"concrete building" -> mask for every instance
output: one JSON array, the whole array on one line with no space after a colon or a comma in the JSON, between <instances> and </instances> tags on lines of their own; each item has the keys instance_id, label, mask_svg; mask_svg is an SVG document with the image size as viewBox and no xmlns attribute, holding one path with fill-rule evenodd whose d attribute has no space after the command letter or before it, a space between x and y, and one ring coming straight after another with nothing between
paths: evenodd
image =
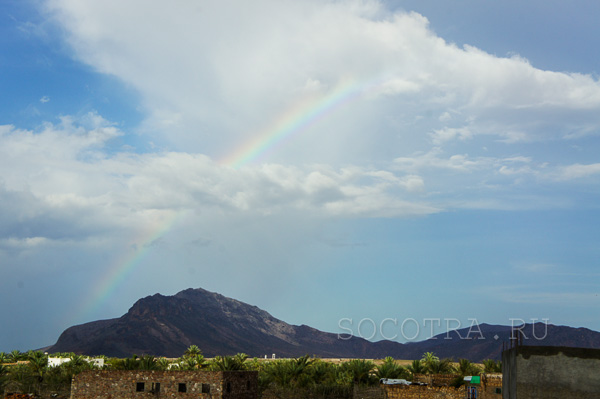
<instances>
[{"instance_id":1,"label":"concrete building","mask_svg":"<svg viewBox=\"0 0 600 399\"><path fill-rule=\"evenodd\" d=\"M71 389L71 399L126 399L173 398L186 399L190 398L199 399L258 399L258 372L254 371L162 371L120 370L118 371L88 371L80 373L73 378Z\"/></svg>"},{"instance_id":2,"label":"concrete building","mask_svg":"<svg viewBox=\"0 0 600 399\"><path fill-rule=\"evenodd\" d=\"M540 346L516 346L502 352L503 382L503 399L536 399L540 398L549 399L600 399L600 349Z\"/></svg>"}]
</instances>

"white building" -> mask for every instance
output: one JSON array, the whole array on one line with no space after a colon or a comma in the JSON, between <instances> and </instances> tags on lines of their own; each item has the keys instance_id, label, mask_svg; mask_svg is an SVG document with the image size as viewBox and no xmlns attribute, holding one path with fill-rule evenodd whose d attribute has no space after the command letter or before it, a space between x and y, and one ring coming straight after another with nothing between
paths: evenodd
<instances>
[{"instance_id":1,"label":"white building","mask_svg":"<svg viewBox=\"0 0 600 399\"><path fill-rule=\"evenodd\" d=\"M52 357L48 357L48 366L51 367L55 367L68 362L72 360L72 358L64 358ZM85 362L91 363L98 367L103 367L104 365L104 359L102 358L94 358L92 359L88 358L84 358Z\"/></svg>"}]
</instances>

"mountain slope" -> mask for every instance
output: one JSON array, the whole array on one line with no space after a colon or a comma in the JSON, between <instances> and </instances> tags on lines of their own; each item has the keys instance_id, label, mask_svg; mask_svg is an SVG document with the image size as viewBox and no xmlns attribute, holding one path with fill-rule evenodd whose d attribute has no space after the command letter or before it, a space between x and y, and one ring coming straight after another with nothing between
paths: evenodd
<instances>
[{"instance_id":1,"label":"mountain slope","mask_svg":"<svg viewBox=\"0 0 600 399\"><path fill-rule=\"evenodd\" d=\"M243 352L253 356L263 356L275 353L279 356L301 356L307 353L323 356L352 356L356 353L364 353L371 343L358 337L345 341L337 340L337 334L325 333L306 326L293 326L275 318L268 313L254 306L201 289L189 289L172 296L154 295L138 300L125 315L120 318L89 323L69 328L63 332L56 344L48 349L52 352L64 352L69 351L91 355L102 354L121 357L136 354L149 354L172 357L180 356L192 343L198 345L206 356L233 354Z\"/></svg>"},{"instance_id":2,"label":"mountain slope","mask_svg":"<svg viewBox=\"0 0 600 399\"><path fill-rule=\"evenodd\" d=\"M338 334L323 332L305 325L294 326L277 319L257 307L201 289L187 289L172 296L154 295L138 300L125 315L116 319L97 321L69 328L62 333L56 344L49 348L48 352L65 352L122 357L145 354L172 357L180 357L191 344L198 345L206 356L229 355L242 352L256 358L274 353L281 357L296 357L308 354L321 357L366 358L381 358L388 356L405 359L419 359L424 352L433 352L440 357L465 358L476 362L489 358L499 359L503 342L508 343L512 327L483 324L469 332L468 328L441 334L424 341L404 344L390 341L371 342L358 337L339 339ZM529 339L524 342L530 345L575 346L600 348L600 333L586 329L547 325L540 324L524 326L523 332ZM533 332L538 337L545 336L543 340L534 339Z\"/></svg>"}]
</instances>

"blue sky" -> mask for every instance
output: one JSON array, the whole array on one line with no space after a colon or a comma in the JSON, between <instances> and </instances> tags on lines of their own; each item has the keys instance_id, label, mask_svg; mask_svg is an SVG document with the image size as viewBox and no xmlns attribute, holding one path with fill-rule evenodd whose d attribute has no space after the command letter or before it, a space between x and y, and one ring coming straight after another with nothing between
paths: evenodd
<instances>
[{"instance_id":1,"label":"blue sky","mask_svg":"<svg viewBox=\"0 0 600 399\"><path fill-rule=\"evenodd\" d=\"M549 319L549 323L599 329L600 284L599 259L600 109L598 3L593 1L424 2L420 1L255 1L179 1L174 7L146 1L81 2L73 0L8 1L0 6L0 303L0 351L25 350L53 344L67 326L122 315L139 298L157 293L171 295L186 288L200 287L253 304L292 324L305 324L327 331L340 331L340 319L351 319L355 334L359 322L435 318L509 325L512 319ZM250 153L254 140L262 152Z\"/></svg>"}]
</instances>

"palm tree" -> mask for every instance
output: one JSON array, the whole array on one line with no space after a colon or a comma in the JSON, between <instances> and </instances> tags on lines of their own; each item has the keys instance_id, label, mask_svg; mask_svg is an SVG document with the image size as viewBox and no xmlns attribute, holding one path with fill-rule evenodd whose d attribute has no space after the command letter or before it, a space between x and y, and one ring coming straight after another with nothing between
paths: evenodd
<instances>
[{"instance_id":1,"label":"palm tree","mask_svg":"<svg viewBox=\"0 0 600 399\"><path fill-rule=\"evenodd\" d=\"M324 384L331 386L343 386L348 387L352 386L353 382L353 374L348 371L347 367L342 364L332 364L328 363L328 368L327 372L324 377Z\"/></svg>"},{"instance_id":2,"label":"palm tree","mask_svg":"<svg viewBox=\"0 0 600 399\"><path fill-rule=\"evenodd\" d=\"M202 352L198 346L196 345L191 345L186 349L184 353L184 357L194 357L202 354Z\"/></svg>"},{"instance_id":3,"label":"palm tree","mask_svg":"<svg viewBox=\"0 0 600 399\"><path fill-rule=\"evenodd\" d=\"M421 360L415 359L407 368L407 369L412 375L414 379L414 374L422 374L426 373L427 369L423 362Z\"/></svg>"},{"instance_id":4,"label":"palm tree","mask_svg":"<svg viewBox=\"0 0 600 399\"><path fill-rule=\"evenodd\" d=\"M245 362L248 356L245 354L239 353L234 356L216 356L211 363L211 368L220 371L245 370Z\"/></svg>"},{"instance_id":5,"label":"palm tree","mask_svg":"<svg viewBox=\"0 0 600 399\"><path fill-rule=\"evenodd\" d=\"M258 360L256 357L245 363L246 367L247 370L256 371L262 371L263 367L263 363Z\"/></svg>"},{"instance_id":6,"label":"palm tree","mask_svg":"<svg viewBox=\"0 0 600 399\"><path fill-rule=\"evenodd\" d=\"M162 357L158 359L156 363L157 363L158 369L164 371L169 369L171 363L166 359L166 358Z\"/></svg>"},{"instance_id":7,"label":"palm tree","mask_svg":"<svg viewBox=\"0 0 600 399\"><path fill-rule=\"evenodd\" d=\"M502 372L502 366L501 361L496 361L492 359L487 359L483 361L484 368L484 372L487 373L497 373Z\"/></svg>"},{"instance_id":8,"label":"palm tree","mask_svg":"<svg viewBox=\"0 0 600 399\"><path fill-rule=\"evenodd\" d=\"M64 363L60 365L55 367L48 367L43 379L44 393L44 397L69 397L72 376L76 373L71 374Z\"/></svg>"},{"instance_id":9,"label":"palm tree","mask_svg":"<svg viewBox=\"0 0 600 399\"><path fill-rule=\"evenodd\" d=\"M368 385L372 383L374 379L371 376L371 372L375 369L375 364L371 361L366 360L362 359L355 359L347 362L343 363L342 368L346 371L352 376L352 379L355 384Z\"/></svg>"},{"instance_id":10,"label":"palm tree","mask_svg":"<svg viewBox=\"0 0 600 399\"><path fill-rule=\"evenodd\" d=\"M140 366L140 360L137 355L134 354L131 358L119 359L110 360L114 368L118 370L138 370Z\"/></svg>"},{"instance_id":11,"label":"palm tree","mask_svg":"<svg viewBox=\"0 0 600 399\"><path fill-rule=\"evenodd\" d=\"M243 367L242 369L245 369L245 362L247 361L248 357L248 355L244 353L237 353L234 357L235 362Z\"/></svg>"},{"instance_id":12,"label":"palm tree","mask_svg":"<svg viewBox=\"0 0 600 399\"><path fill-rule=\"evenodd\" d=\"M28 365L24 364L18 364L9 368L8 375L8 381L5 387L9 385L11 392L30 393L34 392L36 387L38 384L37 380L31 371Z\"/></svg>"},{"instance_id":13,"label":"palm tree","mask_svg":"<svg viewBox=\"0 0 600 399\"><path fill-rule=\"evenodd\" d=\"M331 363L325 362L319 359L314 359L311 363L309 370L308 368L312 382L316 385L320 385L324 384L328 377L330 377L333 371L331 367L335 367L335 365Z\"/></svg>"},{"instance_id":14,"label":"palm tree","mask_svg":"<svg viewBox=\"0 0 600 399\"><path fill-rule=\"evenodd\" d=\"M48 366L48 357L43 353L38 351L34 352L29 350L27 357L28 357L28 365L35 377L37 381L37 392L40 393L44 376Z\"/></svg>"},{"instance_id":15,"label":"palm tree","mask_svg":"<svg viewBox=\"0 0 600 399\"><path fill-rule=\"evenodd\" d=\"M434 360L430 362L426 365L428 373L435 374L448 374L453 372L454 368L452 364L452 360L447 358L440 360Z\"/></svg>"},{"instance_id":16,"label":"palm tree","mask_svg":"<svg viewBox=\"0 0 600 399\"><path fill-rule=\"evenodd\" d=\"M22 359L22 358L24 355L23 353L18 350L12 350L8 355L8 359L11 363L15 363Z\"/></svg>"},{"instance_id":17,"label":"palm tree","mask_svg":"<svg viewBox=\"0 0 600 399\"><path fill-rule=\"evenodd\" d=\"M179 367L183 370L191 370L200 369L205 367L205 359L203 355L199 354L200 355L193 356L189 356L182 358L180 364L179 362Z\"/></svg>"},{"instance_id":18,"label":"palm tree","mask_svg":"<svg viewBox=\"0 0 600 399\"><path fill-rule=\"evenodd\" d=\"M386 357L381 365L376 366L375 375L380 379L385 378L394 379L404 377L406 377L408 373L406 369L396 363L392 357Z\"/></svg>"},{"instance_id":19,"label":"palm tree","mask_svg":"<svg viewBox=\"0 0 600 399\"><path fill-rule=\"evenodd\" d=\"M267 363L263 373L265 377L262 383L266 386L273 383L281 387L288 387L291 382L291 375L288 371L287 366L287 360L277 360Z\"/></svg>"},{"instance_id":20,"label":"palm tree","mask_svg":"<svg viewBox=\"0 0 600 399\"><path fill-rule=\"evenodd\" d=\"M43 377L43 373L48 365L48 357L43 353L38 351L33 353L32 351L28 353L28 363L30 367L34 372L40 379Z\"/></svg>"},{"instance_id":21,"label":"palm tree","mask_svg":"<svg viewBox=\"0 0 600 399\"><path fill-rule=\"evenodd\" d=\"M142 370L158 370L159 368L157 361L157 360L154 356L150 355L143 355L139 360L139 369Z\"/></svg>"},{"instance_id":22,"label":"palm tree","mask_svg":"<svg viewBox=\"0 0 600 399\"><path fill-rule=\"evenodd\" d=\"M431 365L437 362L439 362L440 359L432 352L425 352L423 355L421 360L427 369L429 369Z\"/></svg>"},{"instance_id":23,"label":"palm tree","mask_svg":"<svg viewBox=\"0 0 600 399\"><path fill-rule=\"evenodd\" d=\"M260 383L265 387L271 384L271 383L284 389L293 388L308 388L306 387L317 385L326 372L326 367L323 362L318 362L318 366L314 369L315 360L306 355L295 359L279 360L267 363L264 368L263 373L264 377Z\"/></svg>"},{"instance_id":24,"label":"palm tree","mask_svg":"<svg viewBox=\"0 0 600 399\"><path fill-rule=\"evenodd\" d=\"M72 367L80 367L86 365L87 363L84 356L82 355L76 355L74 354L70 356L70 361L65 364L69 364Z\"/></svg>"},{"instance_id":25,"label":"palm tree","mask_svg":"<svg viewBox=\"0 0 600 399\"><path fill-rule=\"evenodd\" d=\"M460 358L458 363L458 367L456 371L462 376L467 376L478 375L481 373L481 369L475 364L466 359L465 359Z\"/></svg>"},{"instance_id":26,"label":"palm tree","mask_svg":"<svg viewBox=\"0 0 600 399\"><path fill-rule=\"evenodd\" d=\"M0 392L4 392L4 381L5 379L4 377L7 373L8 375L8 367L4 366L5 365L0 364Z\"/></svg>"},{"instance_id":27,"label":"palm tree","mask_svg":"<svg viewBox=\"0 0 600 399\"><path fill-rule=\"evenodd\" d=\"M89 369L93 367L91 363L87 362L85 357L81 355L77 355L73 354L70 360L62 365L63 369L64 369L65 373L71 377L77 374L82 371Z\"/></svg>"},{"instance_id":28,"label":"palm tree","mask_svg":"<svg viewBox=\"0 0 600 399\"><path fill-rule=\"evenodd\" d=\"M309 372L314 361L314 359L310 359L309 355L305 355L305 356L294 359L287 362L287 368L291 378L292 385L300 387L304 387L310 384L312 379Z\"/></svg>"}]
</instances>

